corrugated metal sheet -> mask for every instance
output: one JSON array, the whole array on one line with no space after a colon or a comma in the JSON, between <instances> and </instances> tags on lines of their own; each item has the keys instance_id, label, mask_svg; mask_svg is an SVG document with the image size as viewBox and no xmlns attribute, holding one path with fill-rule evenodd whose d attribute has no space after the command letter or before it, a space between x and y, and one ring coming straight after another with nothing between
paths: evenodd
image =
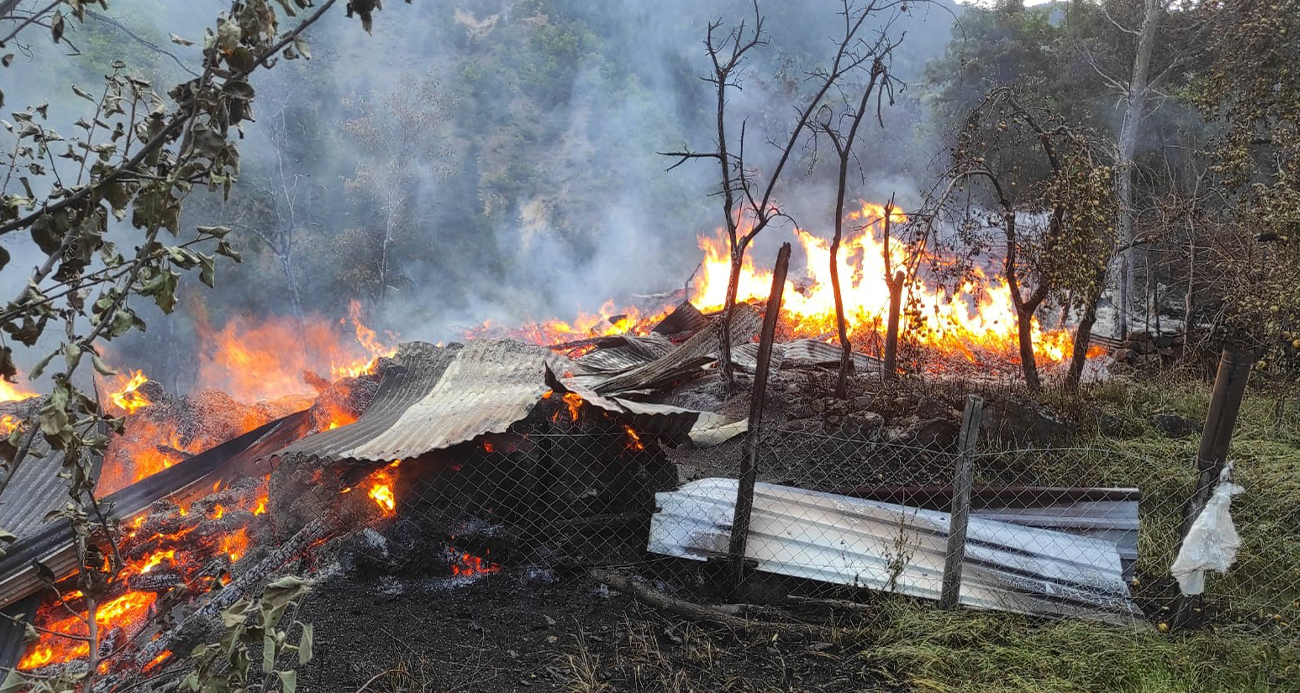
<instances>
[{"instance_id":1,"label":"corrugated metal sheet","mask_svg":"<svg viewBox=\"0 0 1300 693\"><path fill-rule=\"evenodd\" d=\"M617 394L628 391L662 387L693 373L715 360L722 323L714 319L706 328L701 330L664 356L631 370L606 377L590 377L581 379L580 384L602 394ZM731 338L734 345L748 342L761 328L761 317L756 309L746 304L736 305L732 320Z\"/></svg>"},{"instance_id":2,"label":"corrugated metal sheet","mask_svg":"<svg viewBox=\"0 0 1300 693\"><path fill-rule=\"evenodd\" d=\"M279 452L275 456L300 455L319 458L382 461L412 457L460 443L486 433L501 433L526 415L549 388L544 379L551 351L512 340L477 340L458 350L411 344L395 357L408 372L386 376L369 409L353 424L307 437Z\"/></svg>"},{"instance_id":3,"label":"corrugated metal sheet","mask_svg":"<svg viewBox=\"0 0 1300 693\"><path fill-rule=\"evenodd\" d=\"M0 498L0 527L22 538L39 530L48 512L61 506L68 501L68 486L66 480L58 476L62 466L63 454L52 450L42 435L37 435L28 454L13 475Z\"/></svg>"},{"instance_id":4,"label":"corrugated metal sheet","mask_svg":"<svg viewBox=\"0 0 1300 693\"><path fill-rule=\"evenodd\" d=\"M1116 488L988 486L975 488L972 497L972 514L984 518L1101 539L1115 543L1120 553L1125 581L1132 582L1138 551L1140 489L1135 488ZM951 506L952 486L928 486L924 487L864 487L844 489L829 489L830 493L944 511Z\"/></svg>"},{"instance_id":5,"label":"corrugated metal sheet","mask_svg":"<svg viewBox=\"0 0 1300 693\"><path fill-rule=\"evenodd\" d=\"M123 519L129 518L160 499L185 493L189 489L205 488L212 474L232 467L239 468L260 457L265 445L275 449L283 448L286 439L298 436L309 424L308 412L303 411L277 420L179 463L105 497L104 506L112 508L114 516ZM0 558L0 607L7 606L43 588L45 584L37 577L34 563L38 561L48 567L60 578L72 574L76 568L76 558L71 529L65 520L39 525L8 547L4 556Z\"/></svg>"},{"instance_id":6,"label":"corrugated metal sheet","mask_svg":"<svg viewBox=\"0 0 1300 693\"><path fill-rule=\"evenodd\" d=\"M841 356L839 346L811 339L798 339L790 342L773 345L773 367L789 367L838 366ZM756 370L758 343L741 344L733 349L733 360L737 366L751 372ZM855 351L852 356L855 368L860 373L878 372L880 364L878 359Z\"/></svg>"},{"instance_id":7,"label":"corrugated metal sheet","mask_svg":"<svg viewBox=\"0 0 1300 693\"><path fill-rule=\"evenodd\" d=\"M761 483L756 485L747 554L765 572L895 592L915 597L937 599L941 590L949 518L948 513ZM960 602L971 607L1129 623L1141 616L1123 579L1119 551L1113 542L973 517L969 524ZM714 478L689 483L677 491L656 494L660 509L652 519L648 550L660 554L701 560L726 554L734 509L737 480Z\"/></svg>"},{"instance_id":8,"label":"corrugated metal sheet","mask_svg":"<svg viewBox=\"0 0 1300 693\"><path fill-rule=\"evenodd\" d=\"M688 301L682 301L674 310L652 329L653 333L668 335L687 333L698 331L708 325L708 319Z\"/></svg>"},{"instance_id":9,"label":"corrugated metal sheet","mask_svg":"<svg viewBox=\"0 0 1300 693\"><path fill-rule=\"evenodd\" d=\"M574 360L571 367L574 373L589 374L607 374L627 371L654 361L670 353L674 347L673 343L665 337L653 334L645 336L622 335L605 340L593 351Z\"/></svg>"}]
</instances>

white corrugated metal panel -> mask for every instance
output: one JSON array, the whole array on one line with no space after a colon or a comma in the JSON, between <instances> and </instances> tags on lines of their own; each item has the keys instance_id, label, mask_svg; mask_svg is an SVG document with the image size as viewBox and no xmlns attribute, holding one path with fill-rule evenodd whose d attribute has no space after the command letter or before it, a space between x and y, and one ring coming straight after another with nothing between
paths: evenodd
<instances>
[{"instance_id":1,"label":"white corrugated metal panel","mask_svg":"<svg viewBox=\"0 0 1300 693\"><path fill-rule=\"evenodd\" d=\"M759 571L894 592L937 600L941 590L949 517L947 513L762 483L756 485L746 556L757 561ZM1119 552L1113 542L973 517L969 524L960 603L971 607L1128 623L1139 615L1123 578ZM734 508L737 480L712 478L693 482L676 491L656 494L660 510L653 516L648 549L656 553L700 560L726 554Z\"/></svg>"}]
</instances>

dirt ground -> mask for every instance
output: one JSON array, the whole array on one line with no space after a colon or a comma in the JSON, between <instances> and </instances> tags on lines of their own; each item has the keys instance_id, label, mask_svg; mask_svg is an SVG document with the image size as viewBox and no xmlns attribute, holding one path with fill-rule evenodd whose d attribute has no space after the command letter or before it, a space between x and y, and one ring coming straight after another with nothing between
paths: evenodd
<instances>
[{"instance_id":1,"label":"dirt ground","mask_svg":"<svg viewBox=\"0 0 1300 693\"><path fill-rule=\"evenodd\" d=\"M583 576L560 577L543 571L512 571L467 578L388 577L361 582L342 576L319 586L303 604L299 618L314 624L316 658L299 673L299 690L309 693L369 691L383 693L426 691L450 692L553 691L579 692L616 691L838 691L882 690L868 672L855 669L839 656L854 649L844 644L753 636L743 637L727 630L694 625L650 609Z\"/></svg>"}]
</instances>

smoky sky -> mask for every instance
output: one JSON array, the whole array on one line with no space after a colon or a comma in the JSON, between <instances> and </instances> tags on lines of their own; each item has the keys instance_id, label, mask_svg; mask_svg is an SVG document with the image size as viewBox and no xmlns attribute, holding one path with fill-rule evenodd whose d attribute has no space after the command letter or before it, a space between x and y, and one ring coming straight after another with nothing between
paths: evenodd
<instances>
[{"instance_id":1,"label":"smoky sky","mask_svg":"<svg viewBox=\"0 0 1300 693\"><path fill-rule=\"evenodd\" d=\"M242 172L234 196L251 196L276 212L250 216L245 206L236 222L285 218L287 180L295 183L295 271L305 311L335 318L346 314L346 297L338 287L351 273L372 274L376 241L384 232L384 203L399 180L401 206L388 286L382 304L372 287L359 296L375 325L408 339L447 340L486 320L505 325L596 310L603 302L680 288L701 258L696 241L722 224L716 163L690 162L676 169L657 151L715 147L715 96L699 77L710 68L703 41L708 21L753 23L748 0L549 2L393 0L376 14L373 36L337 7L309 32L313 60L285 61L255 76L257 122L246 124L241 138ZM835 0L761 3L769 44L754 51L727 106L730 129L746 128L746 156L763 181L809 88L809 71L828 60L843 23ZM921 3L887 28L903 40L892 65L905 86L864 131L850 195L880 201L895 193L905 204L923 188L939 144L926 125L922 77L925 64L941 54L953 33L952 7ZM70 22L69 37L85 46L79 56L34 34L4 74L5 111L49 101L52 125L64 132L87 110L68 85L95 86L115 56L150 76L161 90L189 76L168 55L117 36L127 55L111 56L102 38L119 29L90 18L84 26ZM177 314L165 317L143 300L135 304L151 329L127 343L136 358L176 371L195 336L187 306L199 301L216 324L232 316L288 316L293 311L276 257L255 234L237 229L234 240L246 253L243 266L221 265L216 292L189 281ZM216 0L111 2L104 14L197 70L199 50L170 42L170 33L196 42L226 4ZM825 153L802 144L776 194L802 228L829 235L835 190ZM358 175L386 163L380 152L350 134L348 123L365 117L388 131L403 167L389 178ZM37 259L21 239L4 239L15 260L0 276L0 290L15 296ZM232 207L191 198L184 219L190 225L231 223ZM754 248L761 264L792 236L788 225L765 232ZM571 35L578 36L573 60L538 66L527 60L539 43L564 56ZM385 104L422 94L412 84L429 85L427 101L408 105L416 116L398 117ZM138 231L116 227L111 236L128 249Z\"/></svg>"}]
</instances>

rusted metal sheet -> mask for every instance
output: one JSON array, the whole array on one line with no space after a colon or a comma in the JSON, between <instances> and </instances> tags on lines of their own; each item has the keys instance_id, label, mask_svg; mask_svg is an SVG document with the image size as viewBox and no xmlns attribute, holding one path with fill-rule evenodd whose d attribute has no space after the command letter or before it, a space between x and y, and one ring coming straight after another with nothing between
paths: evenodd
<instances>
[{"instance_id":1,"label":"rusted metal sheet","mask_svg":"<svg viewBox=\"0 0 1300 693\"><path fill-rule=\"evenodd\" d=\"M759 571L893 592L936 600L941 591L949 518L948 513L763 483L757 484L745 557L755 560ZM971 607L1130 624L1142 616L1131 598L1123 576L1119 551L1114 542L976 517L970 518L959 603ZM691 482L677 491L656 494L659 511L653 516L648 549L655 553L699 560L726 555L736 494L737 480L713 478Z\"/></svg>"},{"instance_id":2,"label":"rusted metal sheet","mask_svg":"<svg viewBox=\"0 0 1300 693\"><path fill-rule=\"evenodd\" d=\"M425 344L408 344L394 357L402 368L386 375L370 407L351 425L312 435L280 451L276 456L301 455L314 458L384 461L413 457L469 440L485 433L500 433L525 416L549 388L545 380L547 361L555 357L546 349L511 340L478 340L460 349L435 347Z\"/></svg>"},{"instance_id":3,"label":"rusted metal sheet","mask_svg":"<svg viewBox=\"0 0 1300 693\"><path fill-rule=\"evenodd\" d=\"M700 370L717 359L719 336L722 325L720 321L714 319L709 325L660 358L633 369L604 378L586 379L582 384L601 394L617 394L628 391L663 387ZM736 305L732 320L731 337L734 345L748 342L757 332L761 324L761 317L756 309L746 304Z\"/></svg>"}]
</instances>

